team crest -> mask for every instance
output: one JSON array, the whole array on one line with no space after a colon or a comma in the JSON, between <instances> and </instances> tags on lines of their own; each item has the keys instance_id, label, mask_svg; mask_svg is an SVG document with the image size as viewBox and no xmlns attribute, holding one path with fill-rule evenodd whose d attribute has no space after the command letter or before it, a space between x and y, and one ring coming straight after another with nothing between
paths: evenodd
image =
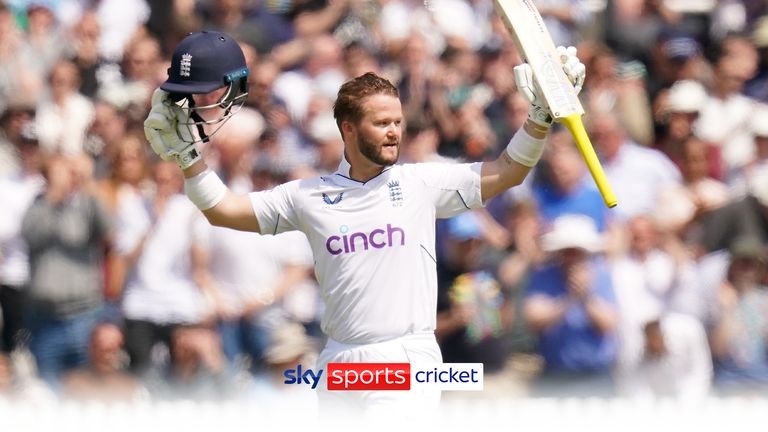
<instances>
[{"instance_id":1,"label":"team crest","mask_svg":"<svg viewBox=\"0 0 768 432\"><path fill-rule=\"evenodd\" d=\"M387 185L389 189L389 197L393 207L398 207L402 206L403 200L403 196L401 187L398 180L391 180Z\"/></svg>"},{"instance_id":2,"label":"team crest","mask_svg":"<svg viewBox=\"0 0 768 432\"><path fill-rule=\"evenodd\" d=\"M333 199L329 198L331 197L325 193L322 193L322 197L324 202L329 205L334 205L339 203L343 198L343 192L341 192L340 194Z\"/></svg>"},{"instance_id":3,"label":"team crest","mask_svg":"<svg viewBox=\"0 0 768 432\"><path fill-rule=\"evenodd\" d=\"M190 77L191 73L191 66L192 54L186 53L182 55L180 63L180 75L186 77Z\"/></svg>"}]
</instances>

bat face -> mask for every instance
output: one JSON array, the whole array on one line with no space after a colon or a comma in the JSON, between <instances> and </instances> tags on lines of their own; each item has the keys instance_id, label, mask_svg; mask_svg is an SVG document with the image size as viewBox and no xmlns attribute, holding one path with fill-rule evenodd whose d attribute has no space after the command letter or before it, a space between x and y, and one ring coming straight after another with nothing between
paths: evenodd
<instances>
[{"instance_id":1,"label":"bat face","mask_svg":"<svg viewBox=\"0 0 768 432\"><path fill-rule=\"evenodd\" d=\"M562 69L558 53L544 22L534 4L532 0L494 0L497 12L510 32L520 53L531 67L533 76L541 91L541 96L547 103L555 119L561 119L573 114L583 114L584 110L570 82Z\"/></svg>"}]
</instances>

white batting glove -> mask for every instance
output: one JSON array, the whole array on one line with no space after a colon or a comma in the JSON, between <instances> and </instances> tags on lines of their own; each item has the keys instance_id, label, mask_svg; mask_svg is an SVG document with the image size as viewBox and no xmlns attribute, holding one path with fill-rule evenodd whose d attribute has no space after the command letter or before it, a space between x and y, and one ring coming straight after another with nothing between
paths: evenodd
<instances>
[{"instance_id":1,"label":"white batting glove","mask_svg":"<svg viewBox=\"0 0 768 432\"><path fill-rule=\"evenodd\" d=\"M175 161L182 169L186 169L202 157L193 142L195 138L190 128L179 125L179 118L185 116L182 109L169 99L169 94L159 88L153 93L151 110L144 124L145 135L154 152L164 160L169 161Z\"/></svg>"},{"instance_id":2,"label":"white batting glove","mask_svg":"<svg viewBox=\"0 0 768 432\"><path fill-rule=\"evenodd\" d=\"M526 62L513 68L517 88L523 96L531 105L529 109L528 116L533 122L547 129L552 125L553 118L549 109L545 101L540 98L540 94L534 81L531 67ZM577 58L577 49L572 46L566 47L558 46L557 50L560 55L559 59L566 75L574 87L577 94L579 94L583 86L586 73L585 65Z\"/></svg>"}]
</instances>

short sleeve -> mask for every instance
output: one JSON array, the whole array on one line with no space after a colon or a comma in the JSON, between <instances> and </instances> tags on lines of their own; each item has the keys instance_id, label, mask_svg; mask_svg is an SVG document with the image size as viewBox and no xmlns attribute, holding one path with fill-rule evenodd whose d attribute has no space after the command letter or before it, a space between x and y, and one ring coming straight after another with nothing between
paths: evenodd
<instances>
[{"instance_id":1,"label":"short sleeve","mask_svg":"<svg viewBox=\"0 0 768 432\"><path fill-rule=\"evenodd\" d=\"M482 163L451 164L441 163L433 163L417 164L412 166L417 176L421 178L426 187L426 195L434 202L437 218L449 218L469 209L482 208L483 204L481 196L481 169Z\"/></svg>"},{"instance_id":2,"label":"short sleeve","mask_svg":"<svg viewBox=\"0 0 768 432\"><path fill-rule=\"evenodd\" d=\"M255 214L259 224L261 234L266 235L273 235L298 229L298 221L297 214L294 202L294 196L298 190L298 181L294 181L280 185L270 190L254 192L249 193L249 197Z\"/></svg>"}]
</instances>

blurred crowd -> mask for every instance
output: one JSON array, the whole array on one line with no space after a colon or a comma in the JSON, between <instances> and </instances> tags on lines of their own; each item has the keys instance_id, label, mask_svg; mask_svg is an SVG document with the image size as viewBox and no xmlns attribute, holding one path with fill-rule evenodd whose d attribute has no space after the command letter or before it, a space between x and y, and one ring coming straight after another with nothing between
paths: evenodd
<instances>
[{"instance_id":1,"label":"blurred crowd","mask_svg":"<svg viewBox=\"0 0 768 432\"><path fill-rule=\"evenodd\" d=\"M191 31L213 28L239 40L251 71L247 104L202 148L208 162L235 192L263 190L285 181L336 171L344 147L330 109L343 81L372 70L390 79L400 91L407 123L401 150L401 162L477 161L496 157L526 119L528 104L516 90L511 68L522 61L490 0L0 0L0 398L37 401L62 398L108 400L260 398L267 406L306 396L301 387L283 385L283 371L301 363L310 366L323 341L319 321L323 311L312 269L313 258L304 234L264 236L211 227L183 194L179 168L153 157L142 131L151 93L165 78L173 46ZM556 125L550 134L544 158L524 184L487 203L485 209L438 222L438 287L437 334L446 362L484 362L487 382L509 375L522 395L704 398L708 395L766 395L768 382L768 2L757 0L535 0L557 45L575 45L588 71L582 96L588 130L620 205L607 210L568 132Z\"/></svg>"}]
</instances>

